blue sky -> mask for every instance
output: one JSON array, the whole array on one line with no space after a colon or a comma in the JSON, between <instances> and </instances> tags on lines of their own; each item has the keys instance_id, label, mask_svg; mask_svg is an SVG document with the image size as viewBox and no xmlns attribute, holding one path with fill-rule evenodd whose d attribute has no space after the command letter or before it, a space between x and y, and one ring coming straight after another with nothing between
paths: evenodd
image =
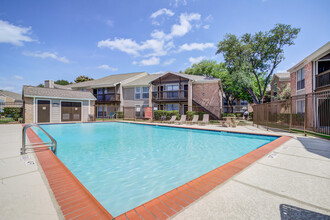
<instances>
[{"instance_id":1,"label":"blue sky","mask_svg":"<svg viewBox=\"0 0 330 220\"><path fill-rule=\"evenodd\" d=\"M64 79L72 81L79 75L83 74L95 78L99 78L112 74L145 71L149 73L184 70L193 63L203 59L214 59L218 61L222 60L221 55L215 55L217 42L223 39L226 33L241 35L247 32L251 33L269 30L278 22L302 28L295 45L285 49L285 61L278 67L277 71L285 71L330 40L329 15L330 1L326 0L304 1L298 0L148 0L127 1L103 0L94 1L80 0L60 0L54 1L36 0L32 1L20 0L1 0L0 5L0 89L21 92L22 85L36 85L47 79Z\"/></svg>"}]
</instances>

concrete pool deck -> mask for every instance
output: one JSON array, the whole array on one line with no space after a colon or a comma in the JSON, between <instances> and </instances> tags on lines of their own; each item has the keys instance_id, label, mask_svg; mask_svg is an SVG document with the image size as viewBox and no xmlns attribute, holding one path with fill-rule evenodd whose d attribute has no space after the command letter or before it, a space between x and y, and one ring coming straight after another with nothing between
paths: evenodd
<instances>
[{"instance_id":1,"label":"concrete pool deck","mask_svg":"<svg viewBox=\"0 0 330 220\"><path fill-rule=\"evenodd\" d=\"M282 216L296 215L300 213L311 215L323 214L330 215L330 142L326 140L287 133L268 131L251 126L240 126L236 128L224 128L217 125L202 126L211 129L282 135L289 135L293 138L223 184L217 187L173 217L175 219L247 219L278 219ZM31 158L24 161L19 154L21 145L21 125L0 125L0 177L1 181L0 188L0 219L55 219L64 218L61 214L40 168L36 165L26 165L26 161L35 160L33 154L29 154Z\"/></svg>"}]
</instances>

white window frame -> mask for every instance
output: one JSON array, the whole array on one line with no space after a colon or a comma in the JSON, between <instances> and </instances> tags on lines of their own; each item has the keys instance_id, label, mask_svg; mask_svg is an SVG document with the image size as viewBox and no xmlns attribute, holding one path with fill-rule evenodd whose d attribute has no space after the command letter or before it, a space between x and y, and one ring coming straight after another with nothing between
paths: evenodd
<instances>
[{"instance_id":1,"label":"white window frame","mask_svg":"<svg viewBox=\"0 0 330 220\"><path fill-rule=\"evenodd\" d=\"M305 67L304 67L300 68L300 69L296 71L296 89L297 93L299 91L304 91L306 86L306 74ZM302 71L304 68L304 88L300 89L298 89L298 74L299 76L298 71L299 73L299 70L302 75Z\"/></svg>"},{"instance_id":2,"label":"white window frame","mask_svg":"<svg viewBox=\"0 0 330 220\"><path fill-rule=\"evenodd\" d=\"M140 87L135 87L134 90L134 98L135 100L139 100L143 99L144 100L148 100L149 98L149 87L147 86L144 86ZM143 88L147 88L147 92L145 92L144 93ZM147 94L148 97L146 98L143 97L144 94ZM139 98L135 97L138 95L139 95ZM136 90L139 89L139 92Z\"/></svg>"}]
</instances>

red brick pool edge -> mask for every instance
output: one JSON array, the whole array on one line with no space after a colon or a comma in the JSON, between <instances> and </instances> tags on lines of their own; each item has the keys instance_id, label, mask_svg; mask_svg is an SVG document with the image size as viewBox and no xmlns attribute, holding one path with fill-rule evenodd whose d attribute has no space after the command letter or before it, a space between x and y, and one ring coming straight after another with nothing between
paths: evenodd
<instances>
[{"instance_id":1,"label":"red brick pool edge","mask_svg":"<svg viewBox=\"0 0 330 220\"><path fill-rule=\"evenodd\" d=\"M174 215L192 203L229 179L290 139L292 137L286 136L282 136L277 139L243 156L213 170L175 189L168 192L121 215L114 219L166 219ZM43 170L48 180L49 184L60 207L65 219L113 219L113 217L94 197L69 170L56 156L52 151L47 148L43 149L35 150L36 155ZM31 143L43 142L29 127L27 135Z\"/></svg>"}]
</instances>

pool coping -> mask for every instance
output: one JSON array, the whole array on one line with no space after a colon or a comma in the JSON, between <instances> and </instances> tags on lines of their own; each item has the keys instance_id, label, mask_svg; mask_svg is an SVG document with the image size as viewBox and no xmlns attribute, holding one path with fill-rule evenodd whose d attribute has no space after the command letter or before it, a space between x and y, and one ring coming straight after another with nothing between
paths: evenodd
<instances>
[{"instance_id":1,"label":"pool coping","mask_svg":"<svg viewBox=\"0 0 330 220\"><path fill-rule=\"evenodd\" d=\"M290 139L290 136L282 136L278 135L231 131L225 131L214 129L184 126L135 122L115 121L108 122L118 122L180 128L215 131L222 132L246 134L278 137L277 139L254 150L209 172L202 175L193 180L159 196L139 206L116 217L114 219L166 219L173 216L195 201L199 199L234 176ZM46 148L47 149L35 150L35 153L44 172L51 188L64 216L67 219L75 218L80 219L84 219L88 217L99 219L101 218L110 219L114 218L94 197L60 160L56 156L50 149ZM27 135L31 143L42 142L40 138L32 129L28 129Z\"/></svg>"}]
</instances>

